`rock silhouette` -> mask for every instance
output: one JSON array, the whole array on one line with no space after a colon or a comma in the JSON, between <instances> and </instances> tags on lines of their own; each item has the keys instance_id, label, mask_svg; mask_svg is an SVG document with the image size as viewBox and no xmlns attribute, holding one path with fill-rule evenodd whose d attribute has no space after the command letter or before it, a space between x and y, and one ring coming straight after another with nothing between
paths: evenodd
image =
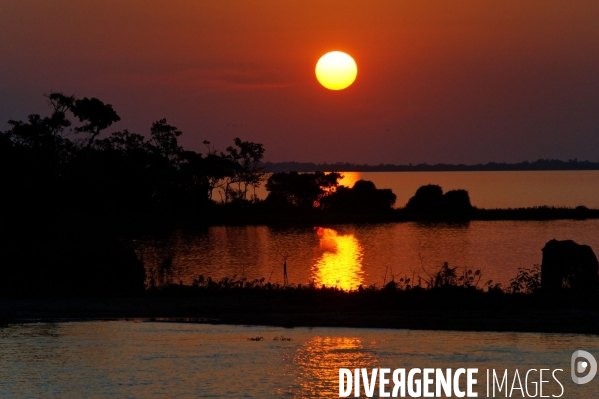
<instances>
[{"instance_id":1,"label":"rock silhouette","mask_svg":"<svg viewBox=\"0 0 599 399\"><path fill-rule=\"evenodd\" d=\"M543 292L554 293L566 289L581 293L595 293L599 287L599 267L598 260L590 246L584 245L580 245L571 240L558 241L554 239L546 243L543 249L543 254L541 270L541 288Z\"/></svg>"}]
</instances>

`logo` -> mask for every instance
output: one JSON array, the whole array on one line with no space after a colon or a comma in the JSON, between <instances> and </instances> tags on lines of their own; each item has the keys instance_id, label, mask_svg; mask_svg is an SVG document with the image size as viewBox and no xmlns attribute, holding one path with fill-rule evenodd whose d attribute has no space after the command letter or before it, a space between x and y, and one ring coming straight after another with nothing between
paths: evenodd
<instances>
[{"instance_id":1,"label":"logo","mask_svg":"<svg viewBox=\"0 0 599 399\"><path fill-rule=\"evenodd\" d=\"M597 363L595 359L589 352L582 350L577 350L572 354L571 361L571 377L574 383L579 385L589 383L595 376L597 372ZM589 372L585 376L579 377L579 376L587 371Z\"/></svg>"}]
</instances>

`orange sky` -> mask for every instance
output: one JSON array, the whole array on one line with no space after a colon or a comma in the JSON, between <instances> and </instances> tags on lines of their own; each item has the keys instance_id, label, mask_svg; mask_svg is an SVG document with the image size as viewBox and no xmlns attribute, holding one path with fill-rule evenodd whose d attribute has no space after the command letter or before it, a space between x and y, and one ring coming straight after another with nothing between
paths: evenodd
<instances>
[{"instance_id":1,"label":"orange sky","mask_svg":"<svg viewBox=\"0 0 599 399\"><path fill-rule=\"evenodd\" d=\"M236 137L265 144L267 161L344 161L375 164L384 163L517 161L547 158L599 160L599 2L595 0L561 1L464 0L460 1L405 0L366 1L360 0L279 1L269 0L168 0L0 0L0 121L25 118L31 112L48 113L42 94L55 90L79 96L95 96L113 105L123 120L113 127L147 134L152 121L165 117L184 132L182 143L188 148L202 150L201 142L207 138L222 150ZM358 65L358 80L348 89L336 93L322 88L314 77L314 66L321 55L334 49L352 54Z\"/></svg>"}]
</instances>

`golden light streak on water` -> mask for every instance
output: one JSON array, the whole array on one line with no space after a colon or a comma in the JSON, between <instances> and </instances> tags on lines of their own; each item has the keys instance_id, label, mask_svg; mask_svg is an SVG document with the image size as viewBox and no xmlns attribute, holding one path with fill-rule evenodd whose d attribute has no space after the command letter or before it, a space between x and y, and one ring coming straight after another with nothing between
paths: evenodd
<instances>
[{"instance_id":1,"label":"golden light streak on water","mask_svg":"<svg viewBox=\"0 0 599 399\"><path fill-rule=\"evenodd\" d=\"M352 234L340 235L333 229L329 228L317 227L315 229L320 241L320 248L323 252L321 256L317 258L313 267L312 274L314 282L318 285L334 286L346 290L353 290L363 283L363 272L362 268L363 254L363 249L356 237Z\"/></svg>"},{"instance_id":2,"label":"golden light streak on water","mask_svg":"<svg viewBox=\"0 0 599 399\"><path fill-rule=\"evenodd\" d=\"M324 396L323 393L334 392L339 384L339 368L356 368L377 367L377 359L373 350L376 345L370 345L367 349L361 339L356 337L324 337L318 336L311 339L298 349L293 358L293 362L297 365L302 397L315 397Z\"/></svg>"}]
</instances>

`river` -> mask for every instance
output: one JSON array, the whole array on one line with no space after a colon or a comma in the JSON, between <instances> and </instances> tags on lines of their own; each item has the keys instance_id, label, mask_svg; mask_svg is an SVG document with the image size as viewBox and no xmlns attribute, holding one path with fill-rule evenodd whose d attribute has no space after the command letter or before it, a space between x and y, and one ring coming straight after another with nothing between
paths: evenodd
<instances>
[{"instance_id":1,"label":"river","mask_svg":"<svg viewBox=\"0 0 599 399\"><path fill-rule=\"evenodd\" d=\"M510 387L517 368L523 384L526 370L537 369L529 375L528 388L534 394L533 381L539 382L538 369L562 369L554 374L563 386L564 398L598 398L597 378L586 385L575 385L570 378L570 357L575 350L585 349L598 356L599 338L592 336L553 334L419 331L335 328L283 328L112 321L17 325L0 329L0 398L59 398L63 399L98 398L231 398L328 398L339 397L339 368L453 368L478 368L476 391L480 397L486 397L486 369L495 370L501 375L508 368ZM546 371L543 395L560 395L561 388ZM515 391L511 397L522 397L520 391ZM259 337L264 340L252 341L247 339Z\"/></svg>"}]
</instances>

